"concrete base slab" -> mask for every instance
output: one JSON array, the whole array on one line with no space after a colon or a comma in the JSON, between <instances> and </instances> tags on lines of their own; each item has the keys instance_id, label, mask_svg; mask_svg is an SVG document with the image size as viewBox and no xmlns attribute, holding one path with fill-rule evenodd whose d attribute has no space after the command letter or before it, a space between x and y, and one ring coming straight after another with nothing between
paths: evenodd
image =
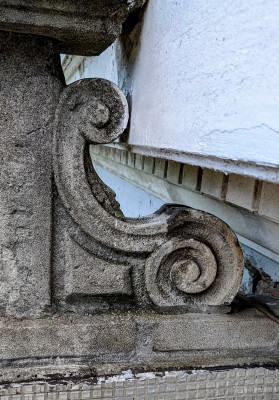
<instances>
[{"instance_id":1,"label":"concrete base slab","mask_svg":"<svg viewBox=\"0 0 279 400\"><path fill-rule=\"evenodd\" d=\"M163 315L152 313L124 313L77 317L70 315L46 319L27 320L1 319L0 324L0 382L20 382L28 380L41 379L47 380L72 378L81 379L87 376L96 376L104 374L119 374L123 370L132 369L132 371L199 368L224 366L272 364L277 365L279 357L278 345L279 325L253 309L247 309L237 313L224 315L205 314Z\"/></svg>"}]
</instances>

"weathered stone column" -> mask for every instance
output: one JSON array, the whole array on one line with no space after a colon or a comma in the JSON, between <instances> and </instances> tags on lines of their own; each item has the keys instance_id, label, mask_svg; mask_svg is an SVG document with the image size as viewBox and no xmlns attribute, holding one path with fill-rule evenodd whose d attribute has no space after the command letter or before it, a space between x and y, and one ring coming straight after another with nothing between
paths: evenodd
<instances>
[{"instance_id":1,"label":"weathered stone column","mask_svg":"<svg viewBox=\"0 0 279 400\"><path fill-rule=\"evenodd\" d=\"M0 130L1 144L0 149L1 159L0 182L0 231L1 253L0 282L0 311L2 315L27 316L36 316L48 312L51 304L50 291L50 284L52 225L52 187L53 183L52 162L52 135L54 114L59 97L64 85L64 77L61 69L58 43L51 39L29 35L0 31L0 71L1 75L0 94Z\"/></svg>"}]
</instances>

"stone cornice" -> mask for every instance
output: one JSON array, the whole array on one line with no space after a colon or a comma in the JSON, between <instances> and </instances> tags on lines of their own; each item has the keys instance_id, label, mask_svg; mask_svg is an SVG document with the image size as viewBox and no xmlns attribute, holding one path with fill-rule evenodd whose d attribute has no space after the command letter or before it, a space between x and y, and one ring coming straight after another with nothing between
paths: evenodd
<instances>
[{"instance_id":1,"label":"stone cornice","mask_svg":"<svg viewBox=\"0 0 279 400\"><path fill-rule=\"evenodd\" d=\"M85 0L77 2L73 0L59 1L53 1L49 0L45 1L33 0L27 2L22 0L0 1L0 30L31 34L49 37L60 41L61 53L85 55L98 55L114 42L113 41L121 34L122 25L129 13L144 3L144 1L113 0L109 1L104 0L92 1Z\"/></svg>"}]
</instances>

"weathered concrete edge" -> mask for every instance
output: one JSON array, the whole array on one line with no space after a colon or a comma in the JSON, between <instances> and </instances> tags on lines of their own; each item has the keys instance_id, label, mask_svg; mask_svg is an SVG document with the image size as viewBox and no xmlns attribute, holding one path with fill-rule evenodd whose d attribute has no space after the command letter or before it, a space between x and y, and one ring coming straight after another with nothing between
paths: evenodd
<instances>
[{"instance_id":1,"label":"weathered concrete edge","mask_svg":"<svg viewBox=\"0 0 279 400\"><path fill-rule=\"evenodd\" d=\"M75 379L79 380L91 376L118 374L127 369L135 371L219 367L223 366L279 364L279 351L278 346L279 326L253 309L236 314L226 315L193 314L181 315L165 315L141 313L113 314L78 317L72 315L54 318L31 320L13 320L1 319L0 324L1 328L0 349L1 358L0 365L0 383L11 382L19 382L37 379L52 380Z\"/></svg>"},{"instance_id":2,"label":"weathered concrete edge","mask_svg":"<svg viewBox=\"0 0 279 400\"><path fill-rule=\"evenodd\" d=\"M117 369L111 364L106 364L100 369L94 369L88 365L82 364L69 364L58 367L51 366L34 369L25 369L23 374L19 375L19 371L6 370L5 380L3 374L0 384L0 390L6 390L11 387L28 386L34 387L34 384L51 386L50 392L53 392L54 385L58 385L58 389L64 385L69 386L74 385L78 385L79 389L81 384L88 385L95 385L98 381L103 384L103 380L110 382L118 376L120 377L120 384L123 383L122 376L128 374L136 379L142 380L142 378L146 373L149 378L152 375L159 377L174 373L189 373L190 375L202 372L207 372L211 374L215 372L218 373L225 371L233 371L241 369L253 371L251 370L265 369L270 371L279 369L279 363L269 363L260 362L256 363L244 364L240 366L236 363L219 367L208 367L203 369L185 366L170 368L172 367L163 367L160 369L153 369L146 365L140 368L129 368L129 364L122 363ZM131 377L127 380L131 382ZM9 377L14 376L13 380Z\"/></svg>"}]
</instances>

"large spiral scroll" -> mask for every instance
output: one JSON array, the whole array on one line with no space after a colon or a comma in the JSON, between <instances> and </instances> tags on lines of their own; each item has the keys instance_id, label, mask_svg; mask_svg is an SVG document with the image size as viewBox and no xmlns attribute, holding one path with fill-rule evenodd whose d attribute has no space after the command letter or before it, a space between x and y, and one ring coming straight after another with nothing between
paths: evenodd
<instances>
[{"instance_id":1,"label":"large spiral scroll","mask_svg":"<svg viewBox=\"0 0 279 400\"><path fill-rule=\"evenodd\" d=\"M147 217L134 219L126 218L117 211L110 189L105 186L94 171L88 152L89 144L107 143L115 139L126 128L128 115L127 103L121 91L112 83L102 79L86 79L67 86L61 98L56 116L54 143L54 158L55 180L59 194L65 208L81 230L91 239L110 251L115 251L114 259L118 257L117 252L140 259L132 274L138 277L131 282L136 298L140 298L136 291L141 287L141 297L149 300L142 302L158 308L208 305L215 306L230 304L240 285L243 268L243 257L235 235L228 226L217 218L207 213L178 205L166 205L154 214ZM107 251L103 250L104 258Z\"/></svg>"}]
</instances>

